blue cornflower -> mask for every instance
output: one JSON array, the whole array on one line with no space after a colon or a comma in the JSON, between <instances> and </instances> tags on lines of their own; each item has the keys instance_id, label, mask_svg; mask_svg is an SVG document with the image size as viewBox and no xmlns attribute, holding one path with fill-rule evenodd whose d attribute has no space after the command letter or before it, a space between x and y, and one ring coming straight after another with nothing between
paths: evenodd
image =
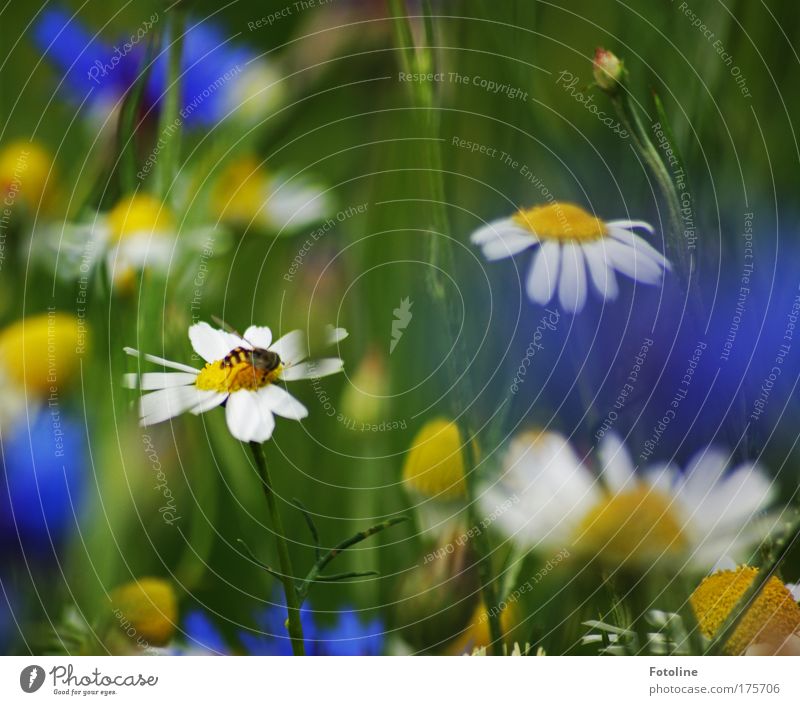
<instances>
[{"instance_id":1,"label":"blue cornflower","mask_svg":"<svg viewBox=\"0 0 800 705\"><path fill-rule=\"evenodd\" d=\"M0 443L2 447L0 489L0 546L21 547L27 552L50 548L50 542L57 546L75 522L74 514L79 513L87 465L84 430L79 423L54 407L36 411L28 423L17 423L9 434L4 430Z\"/></svg>"},{"instance_id":2,"label":"blue cornflower","mask_svg":"<svg viewBox=\"0 0 800 705\"><path fill-rule=\"evenodd\" d=\"M187 613L183 621L183 628L187 641L187 647L182 653L202 653L210 655L228 655L230 651L222 634L208 615L201 610L195 609Z\"/></svg>"},{"instance_id":3,"label":"blue cornflower","mask_svg":"<svg viewBox=\"0 0 800 705\"><path fill-rule=\"evenodd\" d=\"M278 76L266 61L228 39L218 27L202 19L188 24L182 39L181 75L182 95L180 118L185 126L211 126L242 106L241 117L249 118L273 107L278 93ZM63 74L63 85L68 97L79 104L84 102L102 117L107 116L145 68L145 49L151 33L166 29L159 26L158 15L152 15L118 43L111 46L86 29L79 21L62 10L48 9L41 13L34 26L34 40L41 51ZM153 61L144 94L142 109L147 115L160 107L167 89L168 44L165 38Z\"/></svg>"}]
</instances>

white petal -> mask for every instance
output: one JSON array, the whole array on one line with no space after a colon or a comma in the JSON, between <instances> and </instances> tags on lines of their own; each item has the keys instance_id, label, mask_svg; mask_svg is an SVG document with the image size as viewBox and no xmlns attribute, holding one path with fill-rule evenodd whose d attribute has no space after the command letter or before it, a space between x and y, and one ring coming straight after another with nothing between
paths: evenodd
<instances>
[{"instance_id":1,"label":"white petal","mask_svg":"<svg viewBox=\"0 0 800 705\"><path fill-rule=\"evenodd\" d=\"M634 249L613 238L606 238L604 242L607 258L616 270L637 281L648 284L657 284L663 279L663 268L641 250Z\"/></svg>"},{"instance_id":2,"label":"white petal","mask_svg":"<svg viewBox=\"0 0 800 705\"><path fill-rule=\"evenodd\" d=\"M294 180L290 182L276 182L263 210L271 225L279 230L288 229L296 229L324 219L332 210L331 201L324 189L301 180Z\"/></svg>"},{"instance_id":3,"label":"white petal","mask_svg":"<svg viewBox=\"0 0 800 705\"><path fill-rule=\"evenodd\" d=\"M223 358L233 349L240 346L249 347L239 336L211 327L207 322L201 322L193 325L189 328L189 337L195 352L208 362L212 362Z\"/></svg>"},{"instance_id":4,"label":"white petal","mask_svg":"<svg viewBox=\"0 0 800 705\"><path fill-rule=\"evenodd\" d=\"M711 570L710 574L717 572L729 570L735 570L737 566L736 562L730 556L726 555L718 560Z\"/></svg>"},{"instance_id":5,"label":"white petal","mask_svg":"<svg viewBox=\"0 0 800 705\"><path fill-rule=\"evenodd\" d=\"M264 442L271 437L275 423L273 415L259 401L259 393L248 390L240 390L229 395L226 407L226 421L232 435L239 440L245 442Z\"/></svg>"},{"instance_id":6,"label":"white petal","mask_svg":"<svg viewBox=\"0 0 800 705\"><path fill-rule=\"evenodd\" d=\"M721 451L711 448L707 448L694 456L687 466L685 479L678 490L693 506L697 507L701 505L715 486L721 479L729 463L729 456Z\"/></svg>"},{"instance_id":7,"label":"white petal","mask_svg":"<svg viewBox=\"0 0 800 705\"><path fill-rule=\"evenodd\" d=\"M615 273L613 268L607 264L603 240L583 246L583 249L590 275L594 286L598 292L604 299L613 300L618 296L618 286Z\"/></svg>"},{"instance_id":8,"label":"white petal","mask_svg":"<svg viewBox=\"0 0 800 705\"><path fill-rule=\"evenodd\" d=\"M636 228L641 228L646 230L652 234L655 232L653 227L647 222L639 220L616 220L605 222L608 229L616 228L621 228L625 229Z\"/></svg>"},{"instance_id":9,"label":"white petal","mask_svg":"<svg viewBox=\"0 0 800 705\"><path fill-rule=\"evenodd\" d=\"M281 374L280 378L287 381L291 381L303 379L314 379L338 373L343 370L343 361L338 358L324 358L318 360L308 361L285 368Z\"/></svg>"},{"instance_id":10,"label":"white petal","mask_svg":"<svg viewBox=\"0 0 800 705\"><path fill-rule=\"evenodd\" d=\"M337 344L348 337L349 333L346 329L339 327L338 328L328 324L325 328L325 338L326 344L331 345Z\"/></svg>"},{"instance_id":11,"label":"white petal","mask_svg":"<svg viewBox=\"0 0 800 705\"><path fill-rule=\"evenodd\" d=\"M546 241L541 246L539 250L534 256L534 260L528 276L526 287L529 298L535 303L546 305L552 298L556 288L560 268L561 246L555 241Z\"/></svg>"},{"instance_id":12,"label":"white petal","mask_svg":"<svg viewBox=\"0 0 800 705\"><path fill-rule=\"evenodd\" d=\"M504 230L498 234L497 238L485 243L481 246L484 257L490 261L494 261L511 257L531 247L536 245L538 241L529 233L526 234L520 231Z\"/></svg>"},{"instance_id":13,"label":"white petal","mask_svg":"<svg viewBox=\"0 0 800 705\"><path fill-rule=\"evenodd\" d=\"M598 454L602 465L601 474L609 489L614 493L632 490L635 480L635 470L633 462L629 453L622 441L616 433L608 433L601 441L598 448Z\"/></svg>"},{"instance_id":14,"label":"white petal","mask_svg":"<svg viewBox=\"0 0 800 705\"><path fill-rule=\"evenodd\" d=\"M296 399L288 392L277 385L271 384L259 390L261 401L273 413L283 417L295 420L299 420L307 417L308 411L304 405Z\"/></svg>"},{"instance_id":15,"label":"white petal","mask_svg":"<svg viewBox=\"0 0 800 705\"><path fill-rule=\"evenodd\" d=\"M140 376L135 373L125 374L123 378L123 385L128 388L146 390L154 390L163 389L171 387L193 385L197 376L196 374L183 372L167 373L162 373L144 373Z\"/></svg>"},{"instance_id":16,"label":"white petal","mask_svg":"<svg viewBox=\"0 0 800 705\"><path fill-rule=\"evenodd\" d=\"M674 465L665 463L648 466L643 472L642 475L643 480L653 489L658 491L665 495L669 496L673 493L676 481L679 471Z\"/></svg>"},{"instance_id":17,"label":"white petal","mask_svg":"<svg viewBox=\"0 0 800 705\"><path fill-rule=\"evenodd\" d=\"M642 252L665 269L671 269L671 265L662 253L655 248L643 238L628 230L616 228L609 228L609 232L612 237L635 249Z\"/></svg>"},{"instance_id":18,"label":"white petal","mask_svg":"<svg viewBox=\"0 0 800 705\"><path fill-rule=\"evenodd\" d=\"M792 583L785 583L786 587L792 595L796 602L800 602L800 584Z\"/></svg>"},{"instance_id":19,"label":"white petal","mask_svg":"<svg viewBox=\"0 0 800 705\"><path fill-rule=\"evenodd\" d=\"M170 361L164 358L148 354L143 354L132 348L126 346L123 350L127 354L134 357L141 358L154 363L162 365L169 368L187 372L191 372L196 374L200 371L193 367L181 363Z\"/></svg>"},{"instance_id":20,"label":"white petal","mask_svg":"<svg viewBox=\"0 0 800 705\"><path fill-rule=\"evenodd\" d=\"M214 392L195 406L190 409L191 414L199 415L219 406L228 398L229 394L226 392Z\"/></svg>"},{"instance_id":21,"label":"white petal","mask_svg":"<svg viewBox=\"0 0 800 705\"><path fill-rule=\"evenodd\" d=\"M482 245L498 238L501 232L518 227L511 218L502 218L490 222L476 230L470 237L470 241L475 245Z\"/></svg>"},{"instance_id":22,"label":"white petal","mask_svg":"<svg viewBox=\"0 0 800 705\"><path fill-rule=\"evenodd\" d=\"M586 275L584 259L580 246L575 243L568 243L563 246L561 269L559 277L559 301L562 308L569 312L577 313L583 309L586 299Z\"/></svg>"},{"instance_id":23,"label":"white petal","mask_svg":"<svg viewBox=\"0 0 800 705\"><path fill-rule=\"evenodd\" d=\"M269 349L278 354L284 364L289 365L295 364L300 362L308 357L308 350L306 334L299 330L294 330L278 339Z\"/></svg>"},{"instance_id":24,"label":"white petal","mask_svg":"<svg viewBox=\"0 0 800 705\"><path fill-rule=\"evenodd\" d=\"M199 404L215 392L200 390L193 386L182 386L164 389L152 392L141 397L139 406L140 410L141 425L146 426L157 424L187 411Z\"/></svg>"},{"instance_id":25,"label":"white petal","mask_svg":"<svg viewBox=\"0 0 800 705\"><path fill-rule=\"evenodd\" d=\"M272 334L270 328L263 326L250 326L245 331L243 335L245 341L258 348L268 349L272 343Z\"/></svg>"}]
</instances>

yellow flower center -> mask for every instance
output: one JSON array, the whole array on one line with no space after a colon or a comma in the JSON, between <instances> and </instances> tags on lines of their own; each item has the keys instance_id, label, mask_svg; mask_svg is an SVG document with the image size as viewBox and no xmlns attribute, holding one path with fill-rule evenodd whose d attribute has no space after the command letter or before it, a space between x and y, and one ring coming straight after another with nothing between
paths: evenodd
<instances>
[{"instance_id":1,"label":"yellow flower center","mask_svg":"<svg viewBox=\"0 0 800 705\"><path fill-rule=\"evenodd\" d=\"M424 425L414 438L405 460L403 471L403 480L406 487L424 496L445 499L466 498L466 490L462 435L456 423L447 419L436 419Z\"/></svg>"},{"instance_id":2,"label":"yellow flower center","mask_svg":"<svg viewBox=\"0 0 800 705\"><path fill-rule=\"evenodd\" d=\"M130 235L140 233L150 233L157 235L174 229L173 217L167 208L157 199L147 194L139 194L132 196L126 197L119 201L108 215L108 220L112 241L118 242Z\"/></svg>"},{"instance_id":3,"label":"yellow flower center","mask_svg":"<svg viewBox=\"0 0 800 705\"><path fill-rule=\"evenodd\" d=\"M683 554L688 547L688 542L682 531L681 524L671 512L670 497L641 484L633 490L610 495L588 513L582 522L576 535L576 547L584 553L598 556L602 560L618 565L650 565L653 561Z\"/></svg>"},{"instance_id":4,"label":"yellow flower center","mask_svg":"<svg viewBox=\"0 0 800 705\"><path fill-rule=\"evenodd\" d=\"M542 239L551 239L566 242L574 241L585 242L600 239L608 233L605 223L575 204L558 202L553 203L520 210L512 218L514 222Z\"/></svg>"},{"instance_id":5,"label":"yellow flower center","mask_svg":"<svg viewBox=\"0 0 800 705\"><path fill-rule=\"evenodd\" d=\"M446 655L458 655L488 646L492 642L489 627L489 615L485 605L481 602L476 609L467 628L445 648ZM503 640L506 641L521 621L521 610L518 602L501 602L499 618Z\"/></svg>"},{"instance_id":6,"label":"yellow flower center","mask_svg":"<svg viewBox=\"0 0 800 705\"><path fill-rule=\"evenodd\" d=\"M144 639L152 646L165 646L173 636L178 617L177 600L173 589L170 583L161 578L145 578L122 585L112 591L111 598L113 609L118 611L117 617L120 621L120 628L134 639Z\"/></svg>"},{"instance_id":7,"label":"yellow flower center","mask_svg":"<svg viewBox=\"0 0 800 705\"><path fill-rule=\"evenodd\" d=\"M223 359L206 364L197 377L195 383L197 389L229 393L244 389L254 391L276 381L284 365L280 364L275 369L269 370L254 365L252 351L240 347L233 350Z\"/></svg>"},{"instance_id":8,"label":"yellow flower center","mask_svg":"<svg viewBox=\"0 0 800 705\"><path fill-rule=\"evenodd\" d=\"M0 150L0 188L5 192L4 197L9 199L13 203L19 192L30 206L37 207L55 178L51 173L53 168L52 156L38 144L21 140L12 142Z\"/></svg>"},{"instance_id":9,"label":"yellow flower center","mask_svg":"<svg viewBox=\"0 0 800 705\"><path fill-rule=\"evenodd\" d=\"M88 331L85 323L74 316L58 312L49 312L19 320L0 331L0 362L8 379L27 389L29 393L47 396L56 388L65 385L76 375L81 354L87 349Z\"/></svg>"},{"instance_id":10,"label":"yellow flower center","mask_svg":"<svg viewBox=\"0 0 800 705\"><path fill-rule=\"evenodd\" d=\"M725 652L732 654L742 654L751 644L764 643L780 647L783 642L800 628L800 608L787 588L778 578L773 576L767 582L757 599L742 618L737 628L725 646ZM755 578L758 572L757 567L741 566L734 570L719 571L705 578L690 597L690 602L702 633L710 639L716 634Z\"/></svg>"},{"instance_id":11,"label":"yellow flower center","mask_svg":"<svg viewBox=\"0 0 800 705\"><path fill-rule=\"evenodd\" d=\"M267 172L257 159L251 157L244 157L234 162L224 170L215 186L212 197L212 209L221 220L231 223L247 225L263 211L268 194L269 180Z\"/></svg>"}]
</instances>

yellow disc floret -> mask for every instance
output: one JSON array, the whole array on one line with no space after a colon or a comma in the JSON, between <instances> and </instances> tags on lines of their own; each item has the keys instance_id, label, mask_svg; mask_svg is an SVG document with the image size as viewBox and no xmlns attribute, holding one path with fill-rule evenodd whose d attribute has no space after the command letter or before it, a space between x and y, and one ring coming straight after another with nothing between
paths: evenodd
<instances>
[{"instance_id":1,"label":"yellow disc floret","mask_svg":"<svg viewBox=\"0 0 800 705\"><path fill-rule=\"evenodd\" d=\"M162 646L168 643L173 636L178 616L177 599L172 585L168 581L158 578L146 577L123 585L113 590L111 594L112 607L122 629L136 640L144 639L154 646Z\"/></svg>"},{"instance_id":2,"label":"yellow disc floret","mask_svg":"<svg viewBox=\"0 0 800 705\"><path fill-rule=\"evenodd\" d=\"M748 610L724 648L727 653L736 655L741 654L752 644L769 644L777 649L800 628L800 608L789 590L778 578L773 576L769 579L756 600ZM702 633L712 639L759 573L757 567L741 566L734 570L719 571L705 578L690 597L690 602Z\"/></svg>"},{"instance_id":3,"label":"yellow disc floret","mask_svg":"<svg viewBox=\"0 0 800 705\"><path fill-rule=\"evenodd\" d=\"M415 436L406 457L403 470L403 481L407 488L424 496L445 499L466 498L464 451L464 444L460 430L455 422L447 419L436 419L425 424Z\"/></svg>"},{"instance_id":4,"label":"yellow disc floret","mask_svg":"<svg viewBox=\"0 0 800 705\"><path fill-rule=\"evenodd\" d=\"M120 200L109 213L108 220L112 241L117 242L131 235L138 234L150 234L157 235L174 230L174 221L171 213L159 200L148 194L143 193L125 197Z\"/></svg>"},{"instance_id":5,"label":"yellow disc floret","mask_svg":"<svg viewBox=\"0 0 800 705\"><path fill-rule=\"evenodd\" d=\"M268 195L269 181L267 172L258 160L253 157L242 157L231 164L221 174L215 186L212 198L212 208L217 217L226 222L243 225L247 225L261 215Z\"/></svg>"},{"instance_id":6,"label":"yellow disc floret","mask_svg":"<svg viewBox=\"0 0 800 705\"><path fill-rule=\"evenodd\" d=\"M682 531L682 524L675 516L670 506L670 498L654 489L641 485L631 491L610 494L584 517L576 535L576 548L583 553L592 555L615 565L648 565L655 561L683 554L688 547L688 542Z\"/></svg>"},{"instance_id":7,"label":"yellow disc floret","mask_svg":"<svg viewBox=\"0 0 800 705\"><path fill-rule=\"evenodd\" d=\"M87 344L85 324L76 317L68 314L53 311L18 320L0 332L0 364L6 378L33 394L47 396L55 388L61 387L74 377L78 367L80 355L84 352Z\"/></svg>"},{"instance_id":8,"label":"yellow disc floret","mask_svg":"<svg viewBox=\"0 0 800 705\"><path fill-rule=\"evenodd\" d=\"M53 159L49 152L37 144L22 140L12 142L0 149L0 188L7 205L14 202L18 195L27 202L29 206L34 207L39 205L48 189L48 180L52 181Z\"/></svg>"},{"instance_id":9,"label":"yellow disc floret","mask_svg":"<svg viewBox=\"0 0 800 705\"><path fill-rule=\"evenodd\" d=\"M275 381L279 376L284 366L269 370L254 366L251 351L241 347L235 349L223 359L206 364L197 377L195 383L197 389L229 393L244 389L253 391L263 387Z\"/></svg>"},{"instance_id":10,"label":"yellow disc floret","mask_svg":"<svg viewBox=\"0 0 800 705\"><path fill-rule=\"evenodd\" d=\"M607 235L607 227L603 221L593 216L579 206L570 203L554 202L549 204L519 210L512 218L516 224L528 230L541 239L549 239L567 242L574 241L583 242L597 240Z\"/></svg>"}]
</instances>

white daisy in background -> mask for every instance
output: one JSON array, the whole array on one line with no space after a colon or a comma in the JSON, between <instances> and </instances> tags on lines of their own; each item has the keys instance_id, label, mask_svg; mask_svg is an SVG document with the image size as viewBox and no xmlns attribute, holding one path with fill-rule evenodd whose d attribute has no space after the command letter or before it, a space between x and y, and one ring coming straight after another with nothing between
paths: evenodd
<instances>
[{"instance_id":1,"label":"white daisy in background","mask_svg":"<svg viewBox=\"0 0 800 705\"><path fill-rule=\"evenodd\" d=\"M124 375L124 386L149 391L140 400L141 425L146 426L157 424L188 411L198 415L225 403L227 425L234 437L245 442L264 442L271 437L275 424L274 415L296 420L304 419L308 413L306 408L278 383L303 379L315 379L343 371L343 360L333 357L309 362L306 335L297 329L273 342L269 327L249 326L243 336L212 327L203 321L189 327L189 337L195 352L208 363L201 369L145 354L144 359L178 371ZM335 344L347 337L345 329L329 327L326 338L327 344ZM125 353L139 357L140 352L126 347Z\"/></svg>"},{"instance_id":2,"label":"white daisy in background","mask_svg":"<svg viewBox=\"0 0 800 705\"><path fill-rule=\"evenodd\" d=\"M513 439L503 461L504 473L496 483L485 487L481 495L481 510L488 516L497 516L495 526L523 550L556 551L568 546L570 551L588 558L596 557L612 566L633 566L646 569L663 560L678 569L685 567L705 572L726 554L738 559L765 537L775 522L757 519L773 498L773 484L757 465L743 464L726 473L729 457L709 448L697 454L684 473L671 465L652 466L637 474L629 453L613 433L605 437L599 447L599 478L584 465L564 437L554 432L526 432Z\"/></svg>"},{"instance_id":3,"label":"white daisy in background","mask_svg":"<svg viewBox=\"0 0 800 705\"><path fill-rule=\"evenodd\" d=\"M323 220L333 212L332 200L325 189L309 178L301 176L291 177L285 172L272 173L264 165L263 160L250 155L238 158L225 168L216 181L211 201L213 213L221 222L244 228L254 227L276 234L286 235Z\"/></svg>"},{"instance_id":4,"label":"white daisy in background","mask_svg":"<svg viewBox=\"0 0 800 705\"><path fill-rule=\"evenodd\" d=\"M151 195L144 192L122 198L109 212L96 214L91 221L46 226L41 233L34 233L34 243L45 247L43 254L53 263L60 278L71 280L85 275L98 264L105 263L111 283L118 289L130 288L137 273L145 269L165 272L189 250L200 251L213 240L215 253L223 249L221 240L225 235L214 234L210 227L178 228L175 217L168 207Z\"/></svg>"},{"instance_id":5,"label":"white daisy in background","mask_svg":"<svg viewBox=\"0 0 800 705\"><path fill-rule=\"evenodd\" d=\"M606 222L592 215L579 206L570 203L554 202L549 204L520 210L512 216L491 222L472 233L471 242L481 247L486 260L493 261L511 257L529 248L538 248L526 280L527 294L534 303L547 305L557 292L561 308L575 314L583 309L587 296L587 272L593 286L603 299L615 299L619 293L615 271L642 283L655 285L662 281L664 271L670 269L670 264L662 254L633 231L638 227L653 234L653 228L643 221L619 220Z\"/></svg>"}]
</instances>

